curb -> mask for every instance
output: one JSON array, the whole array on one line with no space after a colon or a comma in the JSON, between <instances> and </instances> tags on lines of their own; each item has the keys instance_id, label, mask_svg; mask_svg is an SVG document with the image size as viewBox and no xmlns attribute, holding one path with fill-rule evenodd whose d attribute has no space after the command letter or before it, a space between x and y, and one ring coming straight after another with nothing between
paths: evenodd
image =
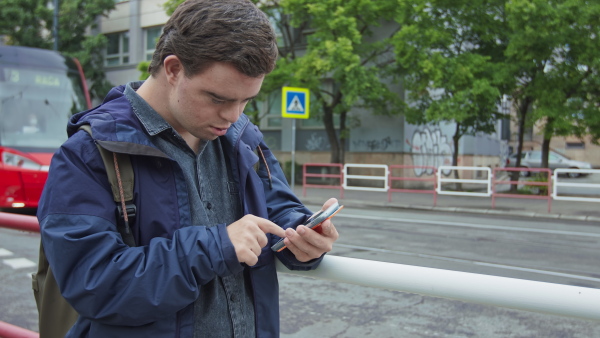
<instances>
[{"instance_id":1,"label":"curb","mask_svg":"<svg viewBox=\"0 0 600 338\"><path fill-rule=\"evenodd\" d=\"M600 217L585 215L578 215L547 213L542 213L529 211L511 210L482 209L476 208L450 207L440 207L417 205L415 205L380 203L376 204L363 201L351 200L344 200L344 205L359 208L386 208L405 209L425 211L456 212L479 214L502 215L506 215L509 211L511 216L525 217L529 218L556 219L590 222L595 222L600 223ZM311 198L304 197L299 199L305 204L320 205L322 202L321 198L318 200Z\"/></svg>"}]
</instances>

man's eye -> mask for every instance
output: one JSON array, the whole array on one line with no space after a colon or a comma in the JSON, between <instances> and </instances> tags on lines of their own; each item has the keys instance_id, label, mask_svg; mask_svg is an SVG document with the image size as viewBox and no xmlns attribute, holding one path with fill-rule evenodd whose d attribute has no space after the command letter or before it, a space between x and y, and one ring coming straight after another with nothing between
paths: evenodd
<instances>
[{"instance_id":1,"label":"man's eye","mask_svg":"<svg viewBox=\"0 0 600 338\"><path fill-rule=\"evenodd\" d=\"M224 104L225 102L226 101L220 100L213 98L212 101L215 104Z\"/></svg>"}]
</instances>

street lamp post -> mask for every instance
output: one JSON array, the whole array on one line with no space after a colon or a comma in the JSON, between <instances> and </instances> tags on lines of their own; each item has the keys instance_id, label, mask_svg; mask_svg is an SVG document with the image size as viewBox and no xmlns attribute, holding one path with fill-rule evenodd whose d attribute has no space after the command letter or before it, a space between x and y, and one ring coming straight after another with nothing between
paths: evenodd
<instances>
[{"instance_id":1,"label":"street lamp post","mask_svg":"<svg viewBox=\"0 0 600 338\"><path fill-rule=\"evenodd\" d=\"M53 50L58 51L58 44L59 40L58 31L58 22L59 4L59 0L53 0L53 7L54 5L53 14L53 37L54 39Z\"/></svg>"}]
</instances>

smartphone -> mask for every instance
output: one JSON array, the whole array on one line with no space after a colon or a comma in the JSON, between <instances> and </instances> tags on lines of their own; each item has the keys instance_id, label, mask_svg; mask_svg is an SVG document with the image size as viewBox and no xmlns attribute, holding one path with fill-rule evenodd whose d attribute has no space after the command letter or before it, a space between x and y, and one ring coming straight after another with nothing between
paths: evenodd
<instances>
[{"instance_id":1,"label":"smartphone","mask_svg":"<svg viewBox=\"0 0 600 338\"><path fill-rule=\"evenodd\" d=\"M321 210L310 217L303 225L314 230L319 233L322 233L321 225L325 221L331 218L339 212L344 206L337 203L335 203L325 210ZM282 238L275 244L271 248L274 252L279 252L285 249L284 238Z\"/></svg>"}]
</instances>

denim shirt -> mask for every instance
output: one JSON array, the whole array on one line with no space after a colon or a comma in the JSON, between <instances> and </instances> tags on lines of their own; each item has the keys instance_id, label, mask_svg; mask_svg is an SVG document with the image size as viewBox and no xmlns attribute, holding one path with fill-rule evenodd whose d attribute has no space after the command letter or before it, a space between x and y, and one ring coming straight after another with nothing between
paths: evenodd
<instances>
[{"instance_id":1,"label":"denim shirt","mask_svg":"<svg viewBox=\"0 0 600 338\"><path fill-rule=\"evenodd\" d=\"M143 82L132 82L127 84L124 94L130 102L134 112L155 145L180 165L186 180L193 225L213 226L217 224L231 224L243 216L239 193L231 177L231 172L226 162L220 140L207 141L202 144L200 152L196 154L176 131L148 104L135 92ZM226 277L217 277L201 287L200 294L194 305L194 337L255 337L255 318L250 281L245 271Z\"/></svg>"}]
</instances>

